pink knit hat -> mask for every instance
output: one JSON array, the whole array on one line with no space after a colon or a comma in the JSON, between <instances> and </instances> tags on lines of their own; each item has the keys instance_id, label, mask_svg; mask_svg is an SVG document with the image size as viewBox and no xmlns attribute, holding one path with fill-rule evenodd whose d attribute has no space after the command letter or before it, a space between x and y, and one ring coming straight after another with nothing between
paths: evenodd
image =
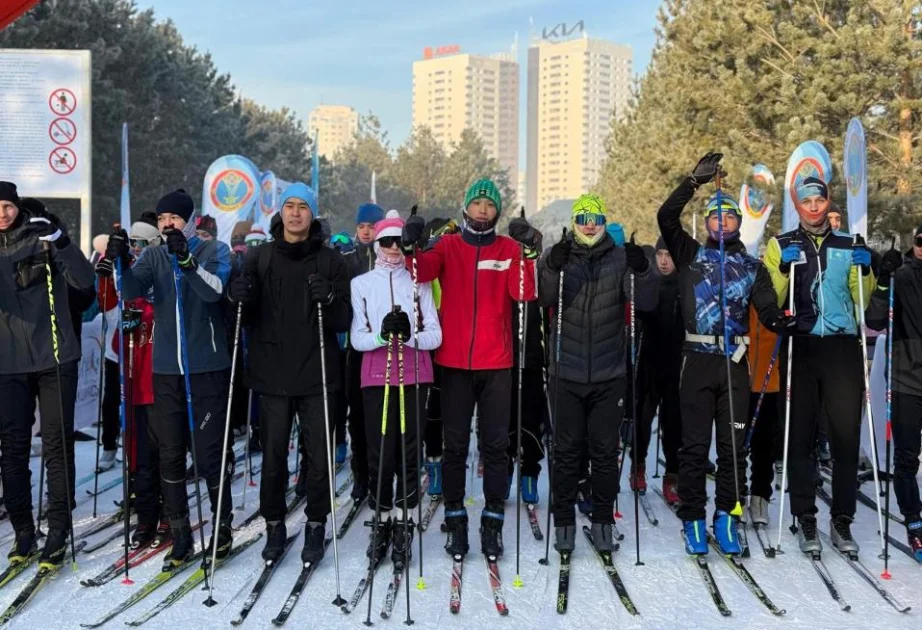
<instances>
[{"instance_id":1,"label":"pink knit hat","mask_svg":"<svg viewBox=\"0 0 922 630\"><path fill-rule=\"evenodd\" d=\"M400 237L405 223L400 217L398 211L392 209L387 212L385 219L376 222L374 226L375 234L375 241L384 237L393 236Z\"/></svg>"}]
</instances>

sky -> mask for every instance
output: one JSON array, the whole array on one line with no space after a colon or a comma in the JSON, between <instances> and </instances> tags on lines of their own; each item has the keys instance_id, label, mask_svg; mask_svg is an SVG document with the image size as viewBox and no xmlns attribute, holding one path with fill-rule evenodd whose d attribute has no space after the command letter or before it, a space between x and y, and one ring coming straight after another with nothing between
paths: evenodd
<instances>
[{"instance_id":1,"label":"sky","mask_svg":"<svg viewBox=\"0 0 922 630\"><path fill-rule=\"evenodd\" d=\"M319 103L351 105L360 113L374 112L379 118L394 148L406 139L412 123L412 62L422 58L423 47L458 44L463 52L486 54L509 51L518 32L523 107L521 144L524 148L525 64L532 17L536 34L561 22L571 25L582 19L588 35L633 47L635 73L642 73L650 59L659 0L464 0L454 3L396 0L377 2L367 0L195 0L137 0L142 9L153 8L158 19L173 19L186 43L211 53L220 72L230 74L240 94L272 108L289 107L306 125L308 112Z\"/></svg>"}]
</instances>

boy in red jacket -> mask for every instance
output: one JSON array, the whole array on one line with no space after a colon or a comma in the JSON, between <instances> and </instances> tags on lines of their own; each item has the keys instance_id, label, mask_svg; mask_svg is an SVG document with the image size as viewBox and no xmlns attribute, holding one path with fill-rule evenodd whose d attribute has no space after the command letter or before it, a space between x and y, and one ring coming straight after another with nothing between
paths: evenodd
<instances>
[{"instance_id":1,"label":"boy in red jacket","mask_svg":"<svg viewBox=\"0 0 922 630\"><path fill-rule=\"evenodd\" d=\"M492 181L481 178L470 187L464 200L463 227L460 233L434 238L417 252L424 230L424 219L411 215L404 228L402 238L407 254L407 269L414 271L414 254L420 284L438 279L442 288L441 319L444 340L435 355L435 362L442 367L442 387L444 435L443 488L446 509L445 520L448 535L445 550L454 558L462 558L468 551L468 517L463 503L465 492L465 464L468 454L473 410L478 405L484 462L484 491L486 503L481 519L481 552L493 560L503 554L502 531L507 483L507 454L510 413L508 398L512 383L512 314L517 300L532 301L536 299L535 265L537 233L524 218L515 218L509 225L510 238L496 235L495 228L502 206L500 193Z\"/></svg>"}]
</instances>

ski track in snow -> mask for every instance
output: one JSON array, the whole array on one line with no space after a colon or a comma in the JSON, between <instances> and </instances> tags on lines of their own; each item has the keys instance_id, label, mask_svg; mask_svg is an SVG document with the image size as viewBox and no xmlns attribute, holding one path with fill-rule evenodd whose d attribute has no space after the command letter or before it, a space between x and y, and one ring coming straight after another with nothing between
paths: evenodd
<instances>
[{"instance_id":1,"label":"ski track in snow","mask_svg":"<svg viewBox=\"0 0 922 630\"><path fill-rule=\"evenodd\" d=\"M884 626L891 630L920 627L922 567L900 552L892 549L890 567L893 579L882 583L898 599L914 608L909 614L898 614L830 549L822 556L853 611L841 613L787 529L791 516L785 516L784 554L774 559L765 559L750 528L751 558L744 562L770 598L788 613L780 619L772 616L714 552L709 555L711 569L733 615L729 619L719 616L692 561L684 554L679 522L652 489L647 493L660 524L654 528L640 512L641 558L645 566L635 566L634 501L625 479L619 505L624 518L617 523L625 538L613 560L641 616L633 617L626 612L582 536L572 557L568 613L560 616L555 612L559 561L551 537L550 567L538 565L545 545L532 537L523 505L521 520L521 577L525 585L518 590L512 586L516 571L514 498L506 502L505 555L499 565L510 614L504 619L497 614L490 592L486 565L479 553L478 515L483 507L482 480L474 476L474 505L469 504L471 553L465 558L461 612L455 616L448 612L451 561L442 548L445 536L439 532L445 508L440 508L424 536L425 591L416 589L418 542L414 542L410 580L411 614L417 628L652 628L742 628L853 629ZM78 582L96 574L122 553L117 541L92 554L77 555L78 571L72 574L68 566L9 624L9 628L44 628L52 622L56 630L78 629L81 622L92 622L138 589L159 570L161 555L130 572L135 585L124 586L119 578L100 588L83 588ZM209 628L230 627L262 567L259 542L216 574L215 608L202 606L207 593L197 589L143 626L152 629ZM331 604L336 591L332 544L285 626L291 628L363 628L368 602L368 592L350 616ZM270 628L300 570L299 556L302 543L300 536L267 586L242 628ZM365 507L339 546L341 593L348 600L366 569L367 528L361 525L372 513ZM862 548L861 559L877 576L882 571L876 513L859 503L853 531ZM377 627L402 627L406 617L406 593L403 585L390 620L379 618L392 569L389 558L381 567L375 580L371 619ZM171 583L102 627L116 628L148 611L182 581L176 577ZM92 470L95 455L93 442L77 442L77 478ZM34 573L30 569L0 591L0 604L5 608ZM121 485L100 496L98 514L109 514L122 496ZM540 477L539 520L546 537L547 474ZM247 509L233 512L238 523L258 507L258 486L247 490ZM86 521L93 511L91 498L77 508L74 521ZM262 530L263 519L257 519L246 532L235 533L235 543ZM777 502L772 502L771 544L777 540ZM820 526L828 529L828 508L818 499ZM240 505L244 480L233 484L234 506ZM304 524L302 512L289 519L289 531ZM347 494L337 512L339 523L350 505ZM902 541L905 530L891 523L891 535ZM0 538L11 532L8 520L0 526ZM92 483L76 489L81 500ZM648 483L660 484L649 467ZM40 459L31 458L34 475ZM109 479L120 473L111 470L103 479ZM348 464L339 476L340 483L348 472ZM578 515L578 525L589 522Z\"/></svg>"}]
</instances>

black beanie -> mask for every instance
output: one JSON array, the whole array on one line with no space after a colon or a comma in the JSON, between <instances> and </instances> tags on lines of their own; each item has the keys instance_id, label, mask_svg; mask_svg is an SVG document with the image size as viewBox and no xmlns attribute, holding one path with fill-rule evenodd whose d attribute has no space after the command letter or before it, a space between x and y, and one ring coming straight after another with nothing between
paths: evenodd
<instances>
[{"instance_id":1,"label":"black beanie","mask_svg":"<svg viewBox=\"0 0 922 630\"><path fill-rule=\"evenodd\" d=\"M146 223L154 227L158 227L157 215L153 212L149 211L144 211L140 216L138 220Z\"/></svg>"},{"instance_id":2,"label":"black beanie","mask_svg":"<svg viewBox=\"0 0 922 630\"><path fill-rule=\"evenodd\" d=\"M184 221L188 222L194 212L194 203L191 197L187 194L185 190L181 188L169 193L160 199L156 208L156 214L159 215L166 212L174 214L181 217Z\"/></svg>"},{"instance_id":3,"label":"black beanie","mask_svg":"<svg viewBox=\"0 0 922 630\"><path fill-rule=\"evenodd\" d=\"M662 236L660 236L657 240L655 246L655 251L665 250L668 249Z\"/></svg>"},{"instance_id":4,"label":"black beanie","mask_svg":"<svg viewBox=\"0 0 922 630\"><path fill-rule=\"evenodd\" d=\"M18 207L20 207L20 198L19 198L16 185L12 183L4 181L0 181L0 201L10 201Z\"/></svg>"}]
</instances>

